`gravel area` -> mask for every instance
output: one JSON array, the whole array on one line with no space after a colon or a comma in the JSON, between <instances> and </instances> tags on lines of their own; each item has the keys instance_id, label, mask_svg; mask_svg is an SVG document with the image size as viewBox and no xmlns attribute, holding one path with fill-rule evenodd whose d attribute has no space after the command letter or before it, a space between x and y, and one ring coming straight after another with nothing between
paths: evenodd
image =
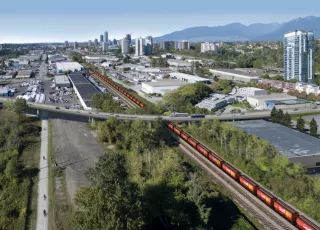
<instances>
[{"instance_id":1,"label":"gravel area","mask_svg":"<svg viewBox=\"0 0 320 230\"><path fill-rule=\"evenodd\" d=\"M102 147L98 142L97 138L94 132L90 130L87 123L86 123L56 119L51 120L52 129L53 148L53 154L54 160L60 167L65 168L66 181L69 198L71 200L73 199L78 188L82 186L87 186L90 184L84 174L89 167L93 167L99 156L103 155L104 151Z\"/></svg>"}]
</instances>

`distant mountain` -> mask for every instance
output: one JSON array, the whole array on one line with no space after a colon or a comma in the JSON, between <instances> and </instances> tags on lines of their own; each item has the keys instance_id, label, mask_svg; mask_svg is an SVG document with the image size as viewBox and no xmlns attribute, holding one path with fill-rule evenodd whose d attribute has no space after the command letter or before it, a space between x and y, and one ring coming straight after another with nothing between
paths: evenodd
<instances>
[{"instance_id":1,"label":"distant mountain","mask_svg":"<svg viewBox=\"0 0 320 230\"><path fill-rule=\"evenodd\" d=\"M298 29L310 30L314 31L316 37L320 36L320 17L309 16L309 17L295 19L291 21L284 23L271 23L267 24L259 23L255 23L248 26L244 25L240 23L234 23L228 24L224 26L216 26L214 27L204 26L187 28L181 31L177 31L158 37L154 38L154 41L167 40L187 40L195 42L206 41L241 41L274 40L282 40L284 34L290 31Z\"/></svg>"}]
</instances>

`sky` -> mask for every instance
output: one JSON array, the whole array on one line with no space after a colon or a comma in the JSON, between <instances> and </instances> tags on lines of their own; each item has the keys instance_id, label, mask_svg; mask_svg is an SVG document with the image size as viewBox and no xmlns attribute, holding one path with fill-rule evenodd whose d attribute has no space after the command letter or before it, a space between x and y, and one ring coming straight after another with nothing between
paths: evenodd
<instances>
[{"instance_id":1,"label":"sky","mask_svg":"<svg viewBox=\"0 0 320 230\"><path fill-rule=\"evenodd\" d=\"M162 0L158 1L142 0L127 1L123 0L96 0L92 1L72 0L56 0L52 1L40 0L7 0L1 1L0 10L0 43L62 42L85 41L97 39L104 31L108 31L110 39L120 39L130 32L133 38L149 36L155 37L194 26L216 26L236 22L248 25L252 23L258 23L285 22L299 17L314 16L320 16L320 0L306 0L307 4L302 4L296 0L269 0L264 2L255 0L226 0L222 1L206 0L189 1L185 0Z\"/></svg>"}]
</instances>

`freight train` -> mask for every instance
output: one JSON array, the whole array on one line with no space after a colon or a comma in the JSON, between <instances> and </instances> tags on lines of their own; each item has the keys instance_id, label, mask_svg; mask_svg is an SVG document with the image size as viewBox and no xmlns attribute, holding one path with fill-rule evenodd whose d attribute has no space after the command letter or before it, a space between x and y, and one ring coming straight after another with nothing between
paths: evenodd
<instances>
[{"instance_id":1,"label":"freight train","mask_svg":"<svg viewBox=\"0 0 320 230\"><path fill-rule=\"evenodd\" d=\"M183 130L172 123L169 123L168 126L170 130L171 130L206 158L222 170L240 184L246 189L279 214L289 221L298 228L302 230L320 230L320 227L302 215L301 215L295 210L270 193L265 189L250 178L248 176L244 175L237 169L219 156Z\"/></svg>"},{"instance_id":2,"label":"freight train","mask_svg":"<svg viewBox=\"0 0 320 230\"><path fill-rule=\"evenodd\" d=\"M110 85L119 92L124 95L140 107L145 107L146 105L142 102L124 90L106 77L95 71L89 68L89 72L90 74L94 74L98 77L105 82Z\"/></svg>"}]
</instances>

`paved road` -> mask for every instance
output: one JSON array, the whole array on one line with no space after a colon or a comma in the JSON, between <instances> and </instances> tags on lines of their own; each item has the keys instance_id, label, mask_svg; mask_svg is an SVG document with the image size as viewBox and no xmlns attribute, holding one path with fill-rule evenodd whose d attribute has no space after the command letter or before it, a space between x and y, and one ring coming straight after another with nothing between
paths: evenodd
<instances>
[{"instance_id":1,"label":"paved road","mask_svg":"<svg viewBox=\"0 0 320 230\"><path fill-rule=\"evenodd\" d=\"M44 216L43 210L49 211L48 210L48 197L45 201L44 199L44 195L45 193L47 197L48 195L48 160L47 162L48 154L48 133L47 129L48 125L48 121L46 120L42 120L41 145L40 164L39 168L40 170L39 174L38 193L37 217L37 230L47 230L48 228L48 216ZM45 160L44 161L43 156L45 156Z\"/></svg>"}]
</instances>

